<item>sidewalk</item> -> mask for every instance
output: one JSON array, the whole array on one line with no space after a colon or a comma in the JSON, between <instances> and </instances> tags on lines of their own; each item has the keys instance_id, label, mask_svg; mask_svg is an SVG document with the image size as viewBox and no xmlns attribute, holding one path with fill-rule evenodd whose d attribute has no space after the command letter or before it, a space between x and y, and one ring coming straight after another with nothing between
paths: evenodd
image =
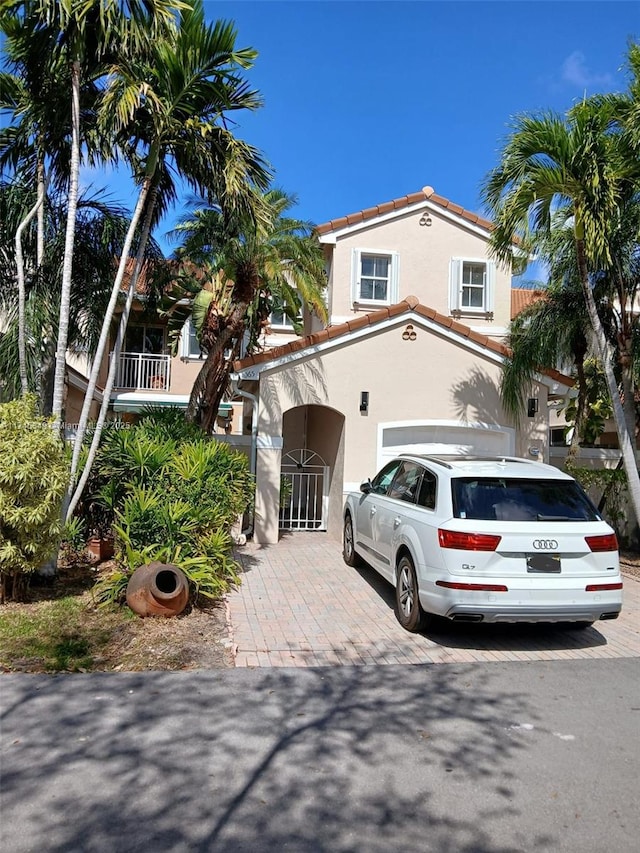
<instances>
[{"instance_id":1,"label":"sidewalk","mask_svg":"<svg viewBox=\"0 0 640 853\"><path fill-rule=\"evenodd\" d=\"M228 597L237 667L300 667L320 665L373 664L465 663L477 661L497 661L640 657L640 581L625 575L624 608L619 620L599 622L592 628L581 631L545 625L440 625L428 636L408 634L397 622L394 613L394 589L369 568L351 569L343 563L340 544L321 533L297 533L286 536L277 545L261 546L250 543L237 551L244 570L241 586Z\"/></svg>"}]
</instances>

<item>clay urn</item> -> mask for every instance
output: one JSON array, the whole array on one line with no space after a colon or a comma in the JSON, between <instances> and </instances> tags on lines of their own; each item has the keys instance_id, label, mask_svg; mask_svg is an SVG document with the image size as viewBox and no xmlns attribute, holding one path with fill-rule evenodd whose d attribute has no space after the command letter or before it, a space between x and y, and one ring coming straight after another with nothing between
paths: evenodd
<instances>
[{"instance_id":1,"label":"clay urn","mask_svg":"<svg viewBox=\"0 0 640 853\"><path fill-rule=\"evenodd\" d=\"M189 588L187 579L181 569L175 565L153 562L137 568L132 575L127 587L126 597L127 603L134 612L143 617L150 616L175 616L182 612L186 606L189 598Z\"/></svg>"}]
</instances>

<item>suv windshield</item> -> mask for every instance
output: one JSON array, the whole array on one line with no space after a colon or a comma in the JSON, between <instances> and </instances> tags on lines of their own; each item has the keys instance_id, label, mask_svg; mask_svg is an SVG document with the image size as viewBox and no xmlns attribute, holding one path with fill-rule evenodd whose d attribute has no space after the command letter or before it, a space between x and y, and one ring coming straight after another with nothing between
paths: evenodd
<instances>
[{"instance_id":1,"label":"suv windshield","mask_svg":"<svg viewBox=\"0 0 640 853\"><path fill-rule=\"evenodd\" d=\"M452 479L453 517L464 519L518 521L594 521L602 519L580 486L573 480L549 480L505 478L478 478L466 477Z\"/></svg>"}]
</instances>

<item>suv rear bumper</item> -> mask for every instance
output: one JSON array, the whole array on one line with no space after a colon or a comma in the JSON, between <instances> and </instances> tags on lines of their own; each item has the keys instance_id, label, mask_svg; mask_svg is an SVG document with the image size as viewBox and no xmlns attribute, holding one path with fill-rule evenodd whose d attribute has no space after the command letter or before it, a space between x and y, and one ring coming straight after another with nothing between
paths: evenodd
<instances>
[{"instance_id":1,"label":"suv rear bumper","mask_svg":"<svg viewBox=\"0 0 640 853\"><path fill-rule=\"evenodd\" d=\"M621 611L621 604L614 602L594 602L589 608L582 605L556 607L508 606L478 606L458 604L454 605L443 615L447 618L462 621L481 621L490 623L521 622L593 622L603 619L616 619Z\"/></svg>"}]
</instances>

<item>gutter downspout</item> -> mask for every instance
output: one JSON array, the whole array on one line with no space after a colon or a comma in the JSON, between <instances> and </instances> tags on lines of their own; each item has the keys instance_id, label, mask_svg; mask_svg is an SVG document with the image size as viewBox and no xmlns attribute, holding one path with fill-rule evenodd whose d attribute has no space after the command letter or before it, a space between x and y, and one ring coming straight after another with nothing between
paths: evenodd
<instances>
[{"instance_id":1,"label":"gutter downspout","mask_svg":"<svg viewBox=\"0 0 640 853\"><path fill-rule=\"evenodd\" d=\"M240 377L236 374L232 374L231 378L232 384L232 396L239 396L250 400L252 404L252 425L251 430L250 463L250 472L255 481L257 458L258 413L258 406L259 402L257 396L249 392L238 387L238 382ZM254 509L252 509L249 524L242 532L247 536L252 536L254 528Z\"/></svg>"}]
</instances>

